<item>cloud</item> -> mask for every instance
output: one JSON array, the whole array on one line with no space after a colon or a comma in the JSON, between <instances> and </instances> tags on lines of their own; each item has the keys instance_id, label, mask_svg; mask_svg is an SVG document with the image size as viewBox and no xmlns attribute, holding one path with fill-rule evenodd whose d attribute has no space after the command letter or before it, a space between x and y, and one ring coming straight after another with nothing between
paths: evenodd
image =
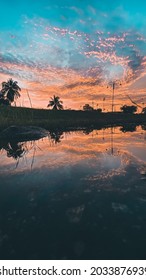
<instances>
[{"instance_id":1,"label":"cloud","mask_svg":"<svg viewBox=\"0 0 146 280\"><path fill-rule=\"evenodd\" d=\"M143 77L146 72L146 37L137 31L129 30L117 33L109 31L111 28L107 26L105 32L96 29L89 33L80 31L76 29L64 28L57 26L52 26L48 20L41 18L34 18L30 19L26 17L23 20L23 32L17 32L11 38L10 34L1 34L1 41L5 40L5 47L2 46L0 52L0 73L13 77L22 81L24 89L28 86L30 91L35 93L37 103L39 98L43 101L43 97L41 97L41 91L44 98L53 94L61 94L67 100L74 102L82 98L81 100L90 99L93 94L95 100L98 93L102 95L106 88L107 84L115 79L120 79L125 90L137 80ZM114 22L125 20L126 16L122 13L121 20L119 16L122 8L118 8L118 20L115 19L115 11L111 15L111 20ZM70 9L81 15L81 11L71 6ZM90 11L94 16L95 8L90 6ZM102 15L105 19L103 20L106 27L107 18ZM106 91L107 97L111 95Z\"/></svg>"}]
</instances>

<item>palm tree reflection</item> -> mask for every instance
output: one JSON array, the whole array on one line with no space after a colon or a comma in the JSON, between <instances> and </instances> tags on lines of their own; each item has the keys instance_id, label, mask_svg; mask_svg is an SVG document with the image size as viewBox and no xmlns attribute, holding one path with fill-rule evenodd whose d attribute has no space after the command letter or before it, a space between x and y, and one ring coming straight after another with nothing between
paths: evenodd
<instances>
[{"instance_id":1,"label":"palm tree reflection","mask_svg":"<svg viewBox=\"0 0 146 280\"><path fill-rule=\"evenodd\" d=\"M12 158L16 160L23 157L23 156L31 150L33 149L36 150L36 147L37 145L35 140L31 141L18 142L17 140L12 139L10 140L0 140L0 149L1 151L4 150L7 152L7 157ZM56 143L60 143L63 138L63 131L50 131L49 133L49 137L53 143L58 144ZM31 142L31 146L30 144Z\"/></svg>"},{"instance_id":2,"label":"palm tree reflection","mask_svg":"<svg viewBox=\"0 0 146 280\"><path fill-rule=\"evenodd\" d=\"M11 157L15 159L16 160L22 157L23 157L26 152L26 146L25 148L24 143L19 143L19 142L17 143L16 141L12 141L10 142L6 142L0 143L0 150L4 149L7 153L7 157L11 158L9 157Z\"/></svg>"},{"instance_id":3,"label":"palm tree reflection","mask_svg":"<svg viewBox=\"0 0 146 280\"><path fill-rule=\"evenodd\" d=\"M7 154L8 157L12 157L17 160L19 158L23 157L25 153L26 152L24 148L24 144L22 143L10 142L12 143L8 143L6 148Z\"/></svg>"},{"instance_id":4,"label":"palm tree reflection","mask_svg":"<svg viewBox=\"0 0 146 280\"><path fill-rule=\"evenodd\" d=\"M12 142L12 140L10 141L0 141L0 149L1 151L5 150L8 158L13 158L16 162L16 168L18 167L19 161L22 158L26 156L26 154L27 154L33 150L31 165L31 170L32 168L34 163L36 148L38 148L40 149L37 145L35 140L32 141L18 142L14 140Z\"/></svg>"}]
</instances>

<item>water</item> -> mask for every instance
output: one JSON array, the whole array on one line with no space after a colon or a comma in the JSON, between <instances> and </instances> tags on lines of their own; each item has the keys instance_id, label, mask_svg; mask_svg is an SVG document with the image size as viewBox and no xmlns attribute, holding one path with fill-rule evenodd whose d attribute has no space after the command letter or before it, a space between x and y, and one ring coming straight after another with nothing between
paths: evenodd
<instances>
[{"instance_id":1,"label":"water","mask_svg":"<svg viewBox=\"0 0 146 280\"><path fill-rule=\"evenodd\" d=\"M47 138L23 143L1 143L0 164L0 259L146 259L146 252L145 248L146 236L146 131L140 126L136 128L112 128L97 130L87 130L64 133L60 132L51 132Z\"/></svg>"}]
</instances>

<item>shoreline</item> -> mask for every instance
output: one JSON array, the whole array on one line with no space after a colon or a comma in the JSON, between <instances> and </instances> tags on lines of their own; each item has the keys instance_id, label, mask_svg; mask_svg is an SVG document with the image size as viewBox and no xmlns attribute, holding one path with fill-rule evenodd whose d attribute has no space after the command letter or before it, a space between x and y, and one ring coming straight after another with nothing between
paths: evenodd
<instances>
[{"instance_id":1,"label":"shoreline","mask_svg":"<svg viewBox=\"0 0 146 280\"><path fill-rule=\"evenodd\" d=\"M8 127L13 125L22 126L38 126L50 130L74 130L88 128L102 128L110 126L114 126L137 125L146 125L146 114L131 114L119 112L110 113L112 112L103 113L99 113L95 110L96 111L81 111L71 110L55 111L44 109L36 109L17 107L0 107L0 131Z\"/></svg>"}]
</instances>

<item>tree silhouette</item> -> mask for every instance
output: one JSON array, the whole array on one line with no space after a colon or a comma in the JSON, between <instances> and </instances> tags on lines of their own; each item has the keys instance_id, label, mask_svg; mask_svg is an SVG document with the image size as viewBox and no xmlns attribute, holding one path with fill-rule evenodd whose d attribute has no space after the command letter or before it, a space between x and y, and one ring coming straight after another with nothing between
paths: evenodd
<instances>
[{"instance_id":1,"label":"tree silhouette","mask_svg":"<svg viewBox=\"0 0 146 280\"><path fill-rule=\"evenodd\" d=\"M101 108L97 108L99 109L96 109L97 114L98 113L102 113L102 109Z\"/></svg>"},{"instance_id":2,"label":"tree silhouette","mask_svg":"<svg viewBox=\"0 0 146 280\"><path fill-rule=\"evenodd\" d=\"M93 111L94 110L93 107L88 104L86 104L83 106L83 110L86 111Z\"/></svg>"},{"instance_id":3,"label":"tree silhouette","mask_svg":"<svg viewBox=\"0 0 146 280\"><path fill-rule=\"evenodd\" d=\"M137 110L137 106L132 105L134 106L129 106L125 105L120 108L123 112L124 113L131 113L132 114L136 112Z\"/></svg>"},{"instance_id":4,"label":"tree silhouette","mask_svg":"<svg viewBox=\"0 0 146 280\"><path fill-rule=\"evenodd\" d=\"M2 82L2 88L1 92L2 96L2 99L8 100L10 105L12 103L18 98L19 96L20 98L20 93L18 93L22 90L21 89L18 85L18 82L16 81L12 81L14 80L10 79L6 82Z\"/></svg>"},{"instance_id":5,"label":"tree silhouette","mask_svg":"<svg viewBox=\"0 0 146 280\"><path fill-rule=\"evenodd\" d=\"M52 110L63 110L63 106L62 103L63 103L60 99L60 97L54 95L49 102L50 103L46 106L48 107L52 107Z\"/></svg>"}]
</instances>

